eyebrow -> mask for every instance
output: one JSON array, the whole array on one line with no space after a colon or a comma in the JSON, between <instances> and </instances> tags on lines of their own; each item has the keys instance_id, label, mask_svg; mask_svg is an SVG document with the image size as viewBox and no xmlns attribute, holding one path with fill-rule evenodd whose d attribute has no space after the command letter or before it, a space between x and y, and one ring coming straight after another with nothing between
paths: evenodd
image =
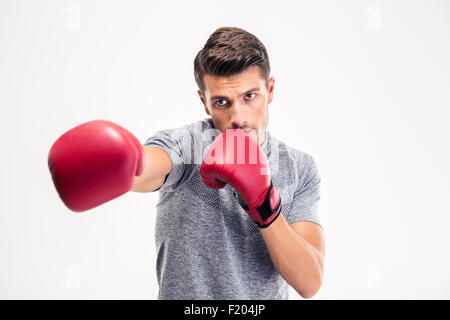
<instances>
[{"instance_id":1,"label":"eyebrow","mask_svg":"<svg viewBox=\"0 0 450 320\"><path fill-rule=\"evenodd\" d=\"M246 91L240 96L245 95L252 92L259 92L260 90L261 89L257 87L253 87L255 88L252 88ZM229 98L225 96L216 95L218 96L214 96L209 99L214 100L222 100L222 99L226 100Z\"/></svg>"}]
</instances>

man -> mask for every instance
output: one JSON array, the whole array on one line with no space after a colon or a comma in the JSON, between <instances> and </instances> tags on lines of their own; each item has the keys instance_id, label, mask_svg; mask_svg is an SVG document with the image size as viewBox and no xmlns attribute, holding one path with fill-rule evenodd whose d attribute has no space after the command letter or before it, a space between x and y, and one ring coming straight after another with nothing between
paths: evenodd
<instances>
[{"instance_id":1,"label":"man","mask_svg":"<svg viewBox=\"0 0 450 320\"><path fill-rule=\"evenodd\" d=\"M49 166L58 192L68 207L75 211L84 211L114 198L128 191L143 192L160 191L156 225L157 271L160 299L288 299L288 283L305 299L316 295L322 283L325 250L323 232L318 218L317 203L320 197L320 178L316 163L310 155L288 146L274 137L266 130L268 123L268 105L272 102L274 90L274 78L270 76L270 65L265 47L255 36L239 28L226 27L215 30L194 60L195 79L199 87L198 94L209 118L178 128L162 130L151 136L142 147L130 132L110 122L94 121L74 128L56 142L49 154ZM237 163L232 151L245 153L245 163ZM257 162L248 162L252 155L248 145L256 147ZM236 143L230 147L230 142L247 138L244 150ZM96 137L89 141L90 148L86 147L86 137ZM83 147L83 159L73 152L78 152ZM74 141L82 141L75 148ZM107 167L98 163L110 163Z\"/></svg>"}]
</instances>

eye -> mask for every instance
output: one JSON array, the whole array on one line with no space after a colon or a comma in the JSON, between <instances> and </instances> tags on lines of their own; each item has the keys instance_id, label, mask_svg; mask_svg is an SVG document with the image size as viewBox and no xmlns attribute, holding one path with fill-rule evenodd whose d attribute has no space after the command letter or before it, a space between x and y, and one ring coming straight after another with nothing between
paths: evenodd
<instances>
[{"instance_id":1,"label":"eye","mask_svg":"<svg viewBox=\"0 0 450 320\"><path fill-rule=\"evenodd\" d=\"M217 100L215 103L215 105L220 106L225 106L227 104L227 100L221 99L222 100Z\"/></svg>"},{"instance_id":2,"label":"eye","mask_svg":"<svg viewBox=\"0 0 450 320\"><path fill-rule=\"evenodd\" d=\"M247 95L246 93L246 98L250 100L254 98L256 95L255 93L248 93Z\"/></svg>"}]
</instances>

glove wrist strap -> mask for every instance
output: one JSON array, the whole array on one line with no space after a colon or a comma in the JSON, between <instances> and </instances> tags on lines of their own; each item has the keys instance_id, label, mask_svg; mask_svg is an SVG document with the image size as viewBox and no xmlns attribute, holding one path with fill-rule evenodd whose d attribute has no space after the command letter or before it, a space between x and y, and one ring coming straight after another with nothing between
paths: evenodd
<instances>
[{"instance_id":1,"label":"glove wrist strap","mask_svg":"<svg viewBox=\"0 0 450 320\"><path fill-rule=\"evenodd\" d=\"M256 208L249 209L246 205L244 209L249 215L254 222L261 228L267 228L271 223L277 219L280 213L282 208L280 195L275 187L274 187L272 181L264 201Z\"/></svg>"}]
</instances>

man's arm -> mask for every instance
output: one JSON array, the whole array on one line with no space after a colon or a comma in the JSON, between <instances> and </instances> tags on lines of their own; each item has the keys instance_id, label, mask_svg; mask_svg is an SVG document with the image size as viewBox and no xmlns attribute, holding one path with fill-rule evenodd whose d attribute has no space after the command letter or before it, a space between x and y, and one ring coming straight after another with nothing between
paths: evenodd
<instances>
[{"instance_id":1,"label":"man's arm","mask_svg":"<svg viewBox=\"0 0 450 320\"><path fill-rule=\"evenodd\" d=\"M310 298L316 294L321 286L323 278L324 261L325 253L325 244L323 232L320 226L312 222L297 222L289 224L282 214L268 227L261 230L272 260L276 268L282 277L304 298Z\"/></svg>"},{"instance_id":2,"label":"man's arm","mask_svg":"<svg viewBox=\"0 0 450 320\"><path fill-rule=\"evenodd\" d=\"M321 285L323 276L324 242L321 227L311 222L297 222L290 225L281 213L282 209L280 195L270 179L269 164L265 154L258 144L244 131L239 129L223 131L213 142L200 167L200 175L204 184L214 189L224 188L226 184L230 184L238 195L237 199L249 216L260 228L273 262L282 277L305 298L309 298L316 294ZM312 174L304 187L311 190L309 196L313 201L318 200L317 190L320 180L317 175ZM244 159L250 159L251 155L260 160L255 164L234 162L236 154ZM308 194L304 192L302 199L299 195L296 203L303 201ZM232 143L235 139L246 143ZM215 152L216 148L222 152Z\"/></svg>"},{"instance_id":3,"label":"man's arm","mask_svg":"<svg viewBox=\"0 0 450 320\"><path fill-rule=\"evenodd\" d=\"M130 191L145 193L154 191L160 188L164 182L166 177L170 172L172 168L172 164L169 155L163 150L159 148L155 147L144 146L145 166L142 175L134 177L133 185Z\"/></svg>"}]
</instances>

